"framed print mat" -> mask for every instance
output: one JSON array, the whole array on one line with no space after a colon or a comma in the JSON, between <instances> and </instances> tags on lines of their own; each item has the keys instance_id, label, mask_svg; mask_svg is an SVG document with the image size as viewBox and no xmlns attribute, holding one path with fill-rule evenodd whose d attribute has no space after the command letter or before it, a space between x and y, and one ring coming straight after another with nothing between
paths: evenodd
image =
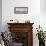
<instances>
[{"instance_id":1,"label":"framed print mat","mask_svg":"<svg viewBox=\"0 0 46 46\"><path fill-rule=\"evenodd\" d=\"M17 14L28 14L28 7L15 7L14 9L14 13Z\"/></svg>"}]
</instances>

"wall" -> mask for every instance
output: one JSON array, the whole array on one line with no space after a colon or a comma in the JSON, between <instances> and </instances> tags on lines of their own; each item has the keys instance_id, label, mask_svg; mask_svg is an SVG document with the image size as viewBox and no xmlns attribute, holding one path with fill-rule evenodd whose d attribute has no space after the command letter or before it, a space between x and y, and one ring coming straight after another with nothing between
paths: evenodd
<instances>
[{"instance_id":1,"label":"wall","mask_svg":"<svg viewBox=\"0 0 46 46\"><path fill-rule=\"evenodd\" d=\"M46 0L40 0L40 6L41 12L45 14L46 12Z\"/></svg>"},{"instance_id":2,"label":"wall","mask_svg":"<svg viewBox=\"0 0 46 46\"><path fill-rule=\"evenodd\" d=\"M0 0L0 31L2 31L2 0Z\"/></svg>"},{"instance_id":3,"label":"wall","mask_svg":"<svg viewBox=\"0 0 46 46\"><path fill-rule=\"evenodd\" d=\"M46 18L46 0L40 0L40 23L44 30L45 32L46 30L46 20L45 22Z\"/></svg>"},{"instance_id":4,"label":"wall","mask_svg":"<svg viewBox=\"0 0 46 46\"><path fill-rule=\"evenodd\" d=\"M43 11L41 9L43 6L40 7L40 3L41 3L43 3L39 1L41 0L2 0L2 23L3 29L1 30L6 31L8 30L8 26L7 23L10 19L14 19L15 20L16 19L20 21L18 22L25 22L25 20L30 20L31 23L34 23L33 28L33 44L34 46L38 46L38 40L36 36L36 26L37 28L40 23L44 30L46 29L45 26L46 28L46 21L45 23L46 17L41 11ZM23 7L28 7L28 14L14 14L14 7L18 7L16 6ZM41 4L41 5L42 5L43 4Z\"/></svg>"},{"instance_id":5,"label":"wall","mask_svg":"<svg viewBox=\"0 0 46 46\"><path fill-rule=\"evenodd\" d=\"M40 0L39 1L35 0L36 1L32 0L22 0L24 1L20 0L19 1L17 0L3 0L2 3L2 22L4 27L5 25L4 29L6 30L6 27L5 29L6 25L5 27L6 23L11 19L15 19L19 20L20 22L24 22L24 21L29 19L31 22L37 23L38 22L39 24L39 20L40 8ZM17 6L24 6L22 7L27 6L29 10L28 9L28 14L21 14L17 15L19 14L14 14L14 7L16 7ZM20 16L21 16L21 17L20 18ZM20 19L18 19L18 18L19 18ZM38 20L38 21L37 22L37 20Z\"/></svg>"}]
</instances>

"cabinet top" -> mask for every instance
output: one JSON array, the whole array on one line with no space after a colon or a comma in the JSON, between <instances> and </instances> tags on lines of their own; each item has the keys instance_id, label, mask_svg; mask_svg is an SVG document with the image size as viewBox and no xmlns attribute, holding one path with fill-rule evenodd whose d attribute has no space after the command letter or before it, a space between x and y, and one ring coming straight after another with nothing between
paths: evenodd
<instances>
[{"instance_id":1,"label":"cabinet top","mask_svg":"<svg viewBox=\"0 0 46 46\"><path fill-rule=\"evenodd\" d=\"M26 24L33 25L35 23L6 23L9 25L25 25Z\"/></svg>"}]
</instances>

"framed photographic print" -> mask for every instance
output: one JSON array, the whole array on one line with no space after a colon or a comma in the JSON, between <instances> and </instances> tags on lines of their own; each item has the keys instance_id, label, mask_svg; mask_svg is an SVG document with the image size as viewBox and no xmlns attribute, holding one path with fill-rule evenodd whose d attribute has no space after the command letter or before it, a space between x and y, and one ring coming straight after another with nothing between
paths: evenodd
<instances>
[{"instance_id":1,"label":"framed photographic print","mask_svg":"<svg viewBox=\"0 0 46 46\"><path fill-rule=\"evenodd\" d=\"M15 7L14 9L14 13L17 14L28 14L28 7Z\"/></svg>"}]
</instances>

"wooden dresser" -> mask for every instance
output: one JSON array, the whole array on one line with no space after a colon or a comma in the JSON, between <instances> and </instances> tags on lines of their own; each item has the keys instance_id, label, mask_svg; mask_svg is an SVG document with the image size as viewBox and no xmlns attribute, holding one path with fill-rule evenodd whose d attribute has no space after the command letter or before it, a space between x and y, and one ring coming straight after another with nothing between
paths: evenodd
<instances>
[{"instance_id":1,"label":"wooden dresser","mask_svg":"<svg viewBox=\"0 0 46 46\"><path fill-rule=\"evenodd\" d=\"M32 25L34 24L32 23L6 23L9 25L8 29L9 27L9 31L11 31L12 35L13 42L14 41L17 43L22 43L22 45L20 46L33 46L33 30L31 29L33 29ZM18 46L19 46L19 45L18 44Z\"/></svg>"}]
</instances>

